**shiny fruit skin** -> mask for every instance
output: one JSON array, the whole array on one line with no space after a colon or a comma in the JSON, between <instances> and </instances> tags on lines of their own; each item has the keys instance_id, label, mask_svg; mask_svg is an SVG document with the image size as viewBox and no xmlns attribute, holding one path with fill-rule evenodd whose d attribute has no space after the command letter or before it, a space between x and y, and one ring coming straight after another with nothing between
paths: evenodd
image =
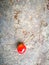
<instances>
[{"instance_id":1,"label":"shiny fruit skin","mask_svg":"<svg viewBox=\"0 0 49 65\"><path fill-rule=\"evenodd\" d=\"M19 54L23 54L26 50L26 46L22 43L17 46L17 50Z\"/></svg>"}]
</instances>

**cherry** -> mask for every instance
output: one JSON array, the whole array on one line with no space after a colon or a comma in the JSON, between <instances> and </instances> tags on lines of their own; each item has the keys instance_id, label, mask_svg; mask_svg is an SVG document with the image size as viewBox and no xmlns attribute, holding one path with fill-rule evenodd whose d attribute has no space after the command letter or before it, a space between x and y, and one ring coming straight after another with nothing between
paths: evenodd
<instances>
[{"instance_id":1,"label":"cherry","mask_svg":"<svg viewBox=\"0 0 49 65\"><path fill-rule=\"evenodd\" d=\"M24 43L23 42L19 42L17 46L17 50L19 54L23 54L26 50L26 47Z\"/></svg>"}]
</instances>

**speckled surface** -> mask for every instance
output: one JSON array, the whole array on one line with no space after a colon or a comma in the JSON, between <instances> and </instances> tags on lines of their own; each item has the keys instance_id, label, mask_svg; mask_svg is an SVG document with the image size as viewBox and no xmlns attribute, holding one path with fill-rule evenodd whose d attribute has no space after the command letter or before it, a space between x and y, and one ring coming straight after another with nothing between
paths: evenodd
<instances>
[{"instance_id":1,"label":"speckled surface","mask_svg":"<svg viewBox=\"0 0 49 65\"><path fill-rule=\"evenodd\" d=\"M0 25L1 23L0 28L0 33L1 31L0 38L0 65L49 65L49 0L0 0ZM16 44L18 40L23 41L27 48L27 49L25 53L21 55L17 52L15 44Z\"/></svg>"}]
</instances>

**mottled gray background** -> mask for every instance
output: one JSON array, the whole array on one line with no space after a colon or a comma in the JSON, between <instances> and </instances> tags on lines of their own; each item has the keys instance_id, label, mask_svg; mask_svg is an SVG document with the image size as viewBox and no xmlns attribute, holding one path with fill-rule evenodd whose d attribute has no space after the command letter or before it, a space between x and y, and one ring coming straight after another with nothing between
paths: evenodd
<instances>
[{"instance_id":1,"label":"mottled gray background","mask_svg":"<svg viewBox=\"0 0 49 65\"><path fill-rule=\"evenodd\" d=\"M49 1L47 0L0 0L0 65L49 65ZM25 53L21 55L17 52L16 47L15 45L18 40L24 41L27 47L27 49ZM24 34L21 32L24 30L26 30Z\"/></svg>"}]
</instances>

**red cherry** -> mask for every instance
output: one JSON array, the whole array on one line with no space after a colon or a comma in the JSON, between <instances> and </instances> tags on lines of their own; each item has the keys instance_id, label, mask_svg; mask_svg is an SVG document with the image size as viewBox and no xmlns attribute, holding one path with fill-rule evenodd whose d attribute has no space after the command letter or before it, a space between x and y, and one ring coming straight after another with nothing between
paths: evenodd
<instances>
[{"instance_id":1,"label":"red cherry","mask_svg":"<svg viewBox=\"0 0 49 65\"><path fill-rule=\"evenodd\" d=\"M26 50L26 47L23 42L19 42L21 43L17 46L17 50L19 54L23 54Z\"/></svg>"}]
</instances>

